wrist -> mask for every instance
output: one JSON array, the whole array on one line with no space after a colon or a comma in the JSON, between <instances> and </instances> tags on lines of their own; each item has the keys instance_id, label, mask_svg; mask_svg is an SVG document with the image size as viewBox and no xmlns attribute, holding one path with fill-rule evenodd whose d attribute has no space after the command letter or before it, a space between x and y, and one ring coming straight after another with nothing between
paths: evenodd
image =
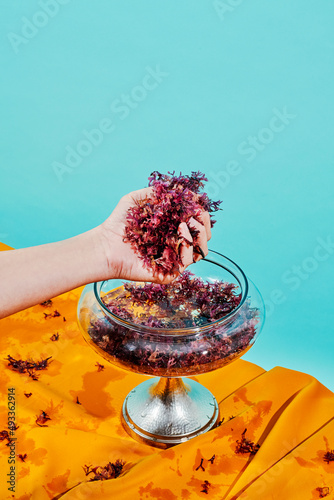
<instances>
[{"instance_id":1,"label":"wrist","mask_svg":"<svg viewBox=\"0 0 334 500\"><path fill-rule=\"evenodd\" d=\"M80 281L86 283L104 280L108 278L108 267L106 241L101 226L98 226L90 230L75 237L74 236L76 252L76 264L81 270L82 277Z\"/></svg>"},{"instance_id":2,"label":"wrist","mask_svg":"<svg viewBox=\"0 0 334 500\"><path fill-rule=\"evenodd\" d=\"M112 236L108 230L101 224L95 228L90 231L91 235L90 236L92 240L93 250L94 259L95 263L94 267L96 275L99 277L94 280L98 281L115 278L116 277L115 268L115 257L113 253L114 246L112 240Z\"/></svg>"}]
</instances>

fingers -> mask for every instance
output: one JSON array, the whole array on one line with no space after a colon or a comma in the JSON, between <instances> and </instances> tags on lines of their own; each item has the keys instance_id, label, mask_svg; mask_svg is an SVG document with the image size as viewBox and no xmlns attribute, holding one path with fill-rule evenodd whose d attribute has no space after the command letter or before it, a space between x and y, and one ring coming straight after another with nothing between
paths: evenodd
<instances>
[{"instance_id":1,"label":"fingers","mask_svg":"<svg viewBox=\"0 0 334 500\"><path fill-rule=\"evenodd\" d=\"M211 237L211 223L210 216L208 212L199 207L194 212L194 217L191 217L187 222L182 222L178 228L178 238L177 249L180 259L180 263L178 271L174 269L172 273L166 275L163 273L150 277L151 281L163 283L167 283L172 281L190 265L204 258L208 253L208 241ZM147 202L139 203L141 200L145 200L152 197L154 191L154 187L149 187L130 192L124 196L118 206L119 218L123 225L127 223L126 214L128 209L137 205L143 205Z\"/></svg>"},{"instance_id":2,"label":"fingers","mask_svg":"<svg viewBox=\"0 0 334 500\"><path fill-rule=\"evenodd\" d=\"M210 240L211 238L211 221L209 212L205 211L202 211L200 215L196 218L204 225L206 232L206 236L207 240Z\"/></svg>"},{"instance_id":3,"label":"fingers","mask_svg":"<svg viewBox=\"0 0 334 500\"><path fill-rule=\"evenodd\" d=\"M136 190L125 196L128 197L134 201L142 200L151 196L153 192L153 187L149 187L138 190Z\"/></svg>"},{"instance_id":4,"label":"fingers","mask_svg":"<svg viewBox=\"0 0 334 500\"><path fill-rule=\"evenodd\" d=\"M206 230L207 240L210 240L211 238L211 220L209 212L202 210L201 209L201 213L198 215L196 215L196 219L200 221L205 227ZM200 195L198 194L194 194L195 198L197 201L200 197Z\"/></svg>"},{"instance_id":5,"label":"fingers","mask_svg":"<svg viewBox=\"0 0 334 500\"><path fill-rule=\"evenodd\" d=\"M192 229L195 229L198 233L194 240L194 250L193 260L196 262L202 258L203 258L199 250L196 251L196 246L200 247L205 256L208 254L207 233L206 227L195 219L191 217L188 222L188 226Z\"/></svg>"},{"instance_id":6,"label":"fingers","mask_svg":"<svg viewBox=\"0 0 334 500\"><path fill-rule=\"evenodd\" d=\"M150 188L137 189L137 191L133 191L130 194L133 200L144 200L145 198L149 198L153 192L153 187L148 187Z\"/></svg>"},{"instance_id":7,"label":"fingers","mask_svg":"<svg viewBox=\"0 0 334 500\"><path fill-rule=\"evenodd\" d=\"M170 273L166 275L165 275L161 273L157 276L155 276L149 280L155 283L163 284L167 284L171 283L178 277L180 273Z\"/></svg>"},{"instance_id":8,"label":"fingers","mask_svg":"<svg viewBox=\"0 0 334 500\"><path fill-rule=\"evenodd\" d=\"M207 235L207 229L202 223L191 217L186 225L186 222L181 223L178 229L178 234L180 239L179 252L182 264L179 269L181 273L191 264L203 258L208 254ZM189 228L195 230L197 234L194 238L191 235Z\"/></svg>"},{"instance_id":9,"label":"fingers","mask_svg":"<svg viewBox=\"0 0 334 500\"><path fill-rule=\"evenodd\" d=\"M193 263L193 239L186 223L182 222L179 226L178 230L178 234L181 240L179 248L179 252L182 264L180 267L181 274L186 268L188 266Z\"/></svg>"}]
</instances>

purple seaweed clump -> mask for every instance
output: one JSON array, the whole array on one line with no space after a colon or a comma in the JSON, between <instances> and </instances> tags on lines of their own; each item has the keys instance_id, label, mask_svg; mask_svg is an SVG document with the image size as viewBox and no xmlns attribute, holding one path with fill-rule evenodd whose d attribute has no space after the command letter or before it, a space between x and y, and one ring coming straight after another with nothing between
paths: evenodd
<instances>
[{"instance_id":1,"label":"purple seaweed clump","mask_svg":"<svg viewBox=\"0 0 334 500\"><path fill-rule=\"evenodd\" d=\"M153 189L152 195L148 198L137 202L135 206L128 210L124 239L129 242L134 250L143 261L144 265L149 269L153 269L154 273L166 275L177 272L182 264L179 252L179 241L178 230L180 223L189 221L191 217L197 218L203 210L211 213L218 210L221 203L210 200L206 193L200 193L207 179L201 172L192 172L190 176L180 174L176 176L174 171L164 174L154 171L149 178L149 184ZM198 231L189 227L190 231L193 237L197 235ZM211 219L211 227L216 222Z\"/></svg>"},{"instance_id":2,"label":"purple seaweed clump","mask_svg":"<svg viewBox=\"0 0 334 500\"><path fill-rule=\"evenodd\" d=\"M103 297L105 304L112 313L131 323L126 327L106 315L90 321L89 335L94 344L110 359L117 364L133 371L158 376L170 376L189 375L211 371L242 355L250 346L256 334L256 326L258 322L258 309L249 307L251 302L247 299L235 315L220 322L216 320L223 319L239 305L241 298L236 292L235 285L218 281L211 283L205 282L199 278L194 278L191 273L186 272L171 284L167 285L129 283ZM195 327L193 332L172 332L167 329ZM154 332L143 331L144 326L157 328ZM136 314L136 309L140 310L140 314ZM136 324L140 324L140 328L136 328Z\"/></svg>"}]
</instances>

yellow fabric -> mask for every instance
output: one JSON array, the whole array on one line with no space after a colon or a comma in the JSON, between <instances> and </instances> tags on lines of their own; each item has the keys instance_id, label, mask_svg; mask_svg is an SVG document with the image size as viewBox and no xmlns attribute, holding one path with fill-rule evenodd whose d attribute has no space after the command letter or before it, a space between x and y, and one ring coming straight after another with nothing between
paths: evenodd
<instances>
[{"instance_id":1,"label":"yellow fabric","mask_svg":"<svg viewBox=\"0 0 334 500\"><path fill-rule=\"evenodd\" d=\"M6 250L10 250L13 248L1 242L0 243L0 251Z\"/></svg>"},{"instance_id":2,"label":"yellow fabric","mask_svg":"<svg viewBox=\"0 0 334 500\"><path fill-rule=\"evenodd\" d=\"M254 364L241 360L219 370L194 378L211 390L219 402L222 424L217 428L193 440L163 451L138 443L128 436L122 427L120 417L122 403L129 390L147 378L108 365L83 340L76 322L76 309L81 288L55 298L51 307L36 306L2 320L0 324L0 392L0 432L7 429L8 389L14 387L16 402L16 480L15 494L8 490L9 470L7 440L0 441L0 498L22 500L76 499L175 500L210 499L313 500L328 492L327 499L333 499L334 462L326 463L323 459L324 454L334 448L334 395L310 375L277 367L267 372ZM9 355L17 358L38 360L52 355L52 361L47 370L41 371L37 382L27 375L10 370L5 359ZM91 482L84 472L83 465L103 466L118 459L126 462L122 475L115 479ZM236 442L247 427L246 437L261 446L255 456L235 454ZM43 410L51 417L46 427L38 427L36 420ZM45 319L43 314L58 310L61 316ZM54 333L60 334L58 341L49 340ZM97 361L105 365L104 370L98 371ZM27 454L24 463L19 457ZM205 480L210 483L205 491ZM208 461L215 454L213 463ZM28 399L24 394L33 394Z\"/></svg>"}]
</instances>

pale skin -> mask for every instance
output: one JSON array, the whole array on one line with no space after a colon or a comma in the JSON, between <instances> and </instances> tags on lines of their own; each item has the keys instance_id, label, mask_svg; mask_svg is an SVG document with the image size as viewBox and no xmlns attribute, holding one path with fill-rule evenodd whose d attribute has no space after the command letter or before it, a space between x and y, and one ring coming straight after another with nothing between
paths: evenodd
<instances>
[{"instance_id":1,"label":"pale skin","mask_svg":"<svg viewBox=\"0 0 334 500\"><path fill-rule=\"evenodd\" d=\"M193 249L199 246L205 256L208 252L207 242L211 238L210 217L208 212L203 211L199 214L195 214L187 223L181 223L178 230L182 265L177 273L167 276L156 276L149 270L144 267L142 261L124 238L127 210L139 200L148 198L152 192L152 188L145 188L123 196L114 210L105 222L91 230L66 240L28 248L0 252L0 319L4 317L44 301L82 285L93 282L116 278L129 280L168 283L172 281L192 263L203 257ZM189 231L189 226L197 229L199 233L194 242ZM187 243L184 238L193 244Z\"/></svg>"}]
</instances>

